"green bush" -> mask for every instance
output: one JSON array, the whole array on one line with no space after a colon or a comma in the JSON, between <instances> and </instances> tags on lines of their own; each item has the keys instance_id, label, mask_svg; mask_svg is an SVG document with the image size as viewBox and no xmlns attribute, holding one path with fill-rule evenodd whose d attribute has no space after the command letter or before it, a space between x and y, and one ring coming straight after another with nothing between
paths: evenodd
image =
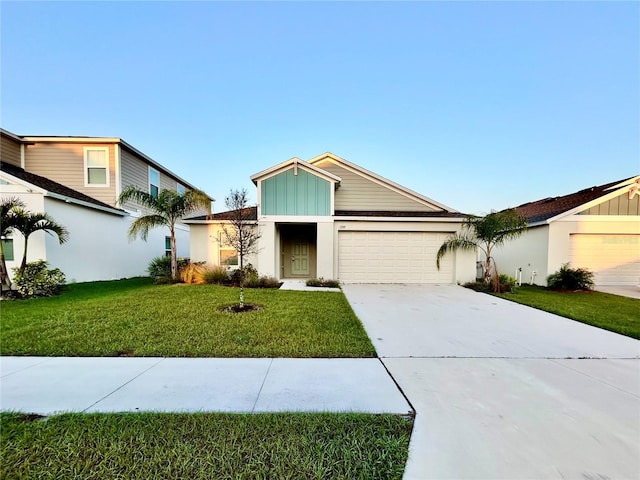
<instances>
[{"instance_id":1,"label":"green bush","mask_svg":"<svg viewBox=\"0 0 640 480\"><path fill-rule=\"evenodd\" d=\"M278 280L272 277L262 276L258 277L254 275L251 275L244 281L243 286L246 288L279 288L281 284Z\"/></svg>"},{"instance_id":2,"label":"green bush","mask_svg":"<svg viewBox=\"0 0 640 480\"><path fill-rule=\"evenodd\" d=\"M594 286L593 277L593 272L584 268L578 268L574 269L570 268L568 263L562 265L562 267L556 272L547 277L547 285L549 289L556 290L589 290Z\"/></svg>"},{"instance_id":3,"label":"green bush","mask_svg":"<svg viewBox=\"0 0 640 480\"><path fill-rule=\"evenodd\" d=\"M221 285L229 283L229 277L227 269L223 266L210 266L206 267L202 273L204 283L211 284L219 284Z\"/></svg>"},{"instance_id":4,"label":"green bush","mask_svg":"<svg viewBox=\"0 0 640 480\"><path fill-rule=\"evenodd\" d=\"M476 281L474 282L470 282L463 284L463 287L471 289L477 292L489 293L493 291L492 290L487 284L482 281Z\"/></svg>"},{"instance_id":5,"label":"green bush","mask_svg":"<svg viewBox=\"0 0 640 480\"><path fill-rule=\"evenodd\" d=\"M147 271L155 283L171 283L171 256L160 256L152 259L148 266ZM178 267L178 276L181 270L189 265L189 259L179 258L177 259Z\"/></svg>"},{"instance_id":6,"label":"green bush","mask_svg":"<svg viewBox=\"0 0 640 480\"><path fill-rule=\"evenodd\" d=\"M306 281L306 286L317 287L341 288L339 281L335 280L320 278L316 278L314 279L310 279Z\"/></svg>"},{"instance_id":7,"label":"green bush","mask_svg":"<svg viewBox=\"0 0 640 480\"><path fill-rule=\"evenodd\" d=\"M248 282L257 281L259 276L257 270L251 264L247 264L241 269L239 268L233 271L230 277L230 283L234 286L239 286Z\"/></svg>"},{"instance_id":8,"label":"green bush","mask_svg":"<svg viewBox=\"0 0 640 480\"><path fill-rule=\"evenodd\" d=\"M517 280L513 277L506 274L500 274L498 277L498 287L496 290L494 284L494 291L498 291L500 293L512 293L515 291L517 284Z\"/></svg>"},{"instance_id":9,"label":"green bush","mask_svg":"<svg viewBox=\"0 0 640 480\"><path fill-rule=\"evenodd\" d=\"M59 293L65 283L65 275L58 269L47 269L47 262L43 260L28 263L22 273L19 272L19 268L13 268L15 273L14 280L18 292L23 298L38 297L44 297L56 295Z\"/></svg>"}]
</instances>

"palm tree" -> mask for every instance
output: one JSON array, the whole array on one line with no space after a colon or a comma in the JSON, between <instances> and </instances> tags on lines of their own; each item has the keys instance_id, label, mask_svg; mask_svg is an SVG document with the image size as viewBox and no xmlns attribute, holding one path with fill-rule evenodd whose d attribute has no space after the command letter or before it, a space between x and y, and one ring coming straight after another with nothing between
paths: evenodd
<instances>
[{"instance_id":1,"label":"palm tree","mask_svg":"<svg viewBox=\"0 0 640 480\"><path fill-rule=\"evenodd\" d=\"M211 199L203 192L199 190L189 190L182 194L177 193L176 191L164 189L156 197L134 186L129 186L123 190L119 197L119 203L123 204L129 201L133 201L143 207L149 209L152 213L140 217L134 220L129 229L129 238L134 239L139 235L143 240L147 241L149 229L164 226L169 227L170 233L171 261L171 275L174 280L178 275L175 233L175 225L177 221L189 214L201 208L209 209Z\"/></svg>"},{"instance_id":2,"label":"palm tree","mask_svg":"<svg viewBox=\"0 0 640 480\"><path fill-rule=\"evenodd\" d=\"M15 217L14 210L25 206L21 200L15 197L8 198L4 198L0 203L0 239L4 239L10 235L15 226ZM0 240L0 293L5 285L9 290L11 287L11 282L6 264L4 248L4 243Z\"/></svg>"},{"instance_id":3,"label":"palm tree","mask_svg":"<svg viewBox=\"0 0 640 480\"><path fill-rule=\"evenodd\" d=\"M479 249L485 254L484 281L488 286L492 277L497 278L498 274L495 261L492 257L492 251L494 247L502 245L507 241L518 237L526 230L527 220L513 208L499 212L493 211L483 217L468 216L464 222L462 231L454 234L442 244L437 253L436 262L439 270L441 258L449 252L460 250L474 251Z\"/></svg>"},{"instance_id":4,"label":"palm tree","mask_svg":"<svg viewBox=\"0 0 640 480\"><path fill-rule=\"evenodd\" d=\"M27 260L28 241L31 234L41 230L46 232L52 235L56 235L60 244L65 243L69 237L69 233L65 227L58 224L46 213L33 213L20 208L14 208L13 212L15 219L14 229L20 232L24 238L24 248L22 261L18 271L21 275L26 268Z\"/></svg>"}]
</instances>

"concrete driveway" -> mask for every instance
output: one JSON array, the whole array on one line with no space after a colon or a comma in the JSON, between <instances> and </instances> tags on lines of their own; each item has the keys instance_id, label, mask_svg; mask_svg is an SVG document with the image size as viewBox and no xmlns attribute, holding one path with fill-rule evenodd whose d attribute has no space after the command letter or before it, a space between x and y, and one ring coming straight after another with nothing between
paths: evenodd
<instances>
[{"instance_id":1,"label":"concrete driveway","mask_svg":"<svg viewBox=\"0 0 640 480\"><path fill-rule=\"evenodd\" d=\"M370 285L345 285L344 292L365 327L385 365L414 406L417 413L405 479L567 479L640 479L640 341L456 286Z\"/></svg>"}]
</instances>

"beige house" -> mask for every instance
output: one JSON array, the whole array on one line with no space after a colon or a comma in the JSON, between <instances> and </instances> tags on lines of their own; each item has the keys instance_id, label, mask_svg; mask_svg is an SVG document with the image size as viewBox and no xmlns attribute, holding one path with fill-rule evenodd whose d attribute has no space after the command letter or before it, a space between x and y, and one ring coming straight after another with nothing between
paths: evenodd
<instances>
[{"instance_id":1,"label":"beige house","mask_svg":"<svg viewBox=\"0 0 640 480\"><path fill-rule=\"evenodd\" d=\"M168 232L158 228L151 231L147 242L127 240L127 231L132 221L143 214L143 208L131 202L124 205L118 204L118 197L124 188L133 185L154 195L164 188L181 192L194 186L119 138L86 137L20 136L0 129L0 192L3 197L17 197L26 203L27 209L34 212L46 212L71 232L68 244L58 245L56 239L42 232L36 232L30 239L28 260L45 259L51 266L60 268L70 281L103 280L143 275L150 260L154 257L166 254ZM8 262L9 269L20 261L23 247L21 234L16 234L11 238L3 239L12 258ZM178 255L188 257L189 228L185 223L177 227Z\"/></svg>"},{"instance_id":2,"label":"beige house","mask_svg":"<svg viewBox=\"0 0 640 480\"><path fill-rule=\"evenodd\" d=\"M463 283L475 279L475 254L460 252L447 256L440 269L436 269L436 252L449 235L460 230L464 215L427 197L406 188L331 153L326 153L306 161L294 158L255 174L251 178L257 188L258 206L248 212L247 222L255 224L260 231L257 253L245 260L256 266L261 274L281 279L322 277L326 279L337 279L346 283ZM191 227L191 258L195 261L205 261L214 266L235 261L235 253L224 241L222 225L228 222L228 211L220 214L188 218L187 222Z\"/></svg>"},{"instance_id":3,"label":"beige house","mask_svg":"<svg viewBox=\"0 0 640 480\"><path fill-rule=\"evenodd\" d=\"M528 229L524 235L510 242L493 253L501 274L521 275L523 282L545 285L547 276L557 271L563 264L568 263L574 268L583 267L593 271L596 285L640 285L640 175L630 178L588 188L564 196L550 197L521 205L515 208L528 219Z\"/></svg>"}]
</instances>

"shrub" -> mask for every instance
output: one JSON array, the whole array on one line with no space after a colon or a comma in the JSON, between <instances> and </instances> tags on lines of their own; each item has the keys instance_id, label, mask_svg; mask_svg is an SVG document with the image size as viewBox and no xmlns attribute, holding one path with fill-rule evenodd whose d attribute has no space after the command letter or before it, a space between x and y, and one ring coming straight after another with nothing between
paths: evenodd
<instances>
[{"instance_id":1,"label":"shrub","mask_svg":"<svg viewBox=\"0 0 640 480\"><path fill-rule=\"evenodd\" d=\"M244 281L243 286L247 288L279 288L281 284L278 280L272 277L264 276L258 277L254 275L251 275Z\"/></svg>"},{"instance_id":2,"label":"shrub","mask_svg":"<svg viewBox=\"0 0 640 480\"><path fill-rule=\"evenodd\" d=\"M15 275L14 278L18 293L25 298L34 297L44 297L56 295L59 293L65 283L65 275L58 269L47 269L47 262L43 260L28 263L21 274L18 268L14 268Z\"/></svg>"},{"instance_id":3,"label":"shrub","mask_svg":"<svg viewBox=\"0 0 640 480\"><path fill-rule=\"evenodd\" d=\"M482 281L477 281L473 282L469 282L464 284L463 287L471 289L477 292L489 293L493 290L487 284Z\"/></svg>"},{"instance_id":4,"label":"shrub","mask_svg":"<svg viewBox=\"0 0 640 480\"><path fill-rule=\"evenodd\" d=\"M211 284L225 284L229 282L229 276L227 270L224 266L210 266L204 268L202 275L204 283Z\"/></svg>"},{"instance_id":5,"label":"shrub","mask_svg":"<svg viewBox=\"0 0 640 480\"><path fill-rule=\"evenodd\" d=\"M500 274L498 277L498 287L496 290L494 284L494 291L498 291L500 293L512 293L516 290L517 281L515 278L505 274Z\"/></svg>"},{"instance_id":6,"label":"shrub","mask_svg":"<svg viewBox=\"0 0 640 480\"><path fill-rule=\"evenodd\" d=\"M574 269L570 268L568 262L567 264L563 264L560 270L548 276L547 281L548 288L554 290L589 290L594 286L593 277L593 272L584 268L578 268Z\"/></svg>"},{"instance_id":7,"label":"shrub","mask_svg":"<svg viewBox=\"0 0 640 480\"><path fill-rule=\"evenodd\" d=\"M155 283L171 283L171 256L160 256L152 259L148 266L147 271ZM189 264L189 259L179 258L177 259L178 267L178 273Z\"/></svg>"},{"instance_id":8,"label":"shrub","mask_svg":"<svg viewBox=\"0 0 640 480\"><path fill-rule=\"evenodd\" d=\"M315 279L310 279L306 281L306 286L317 287L341 288L339 281L335 280L320 278Z\"/></svg>"},{"instance_id":9,"label":"shrub","mask_svg":"<svg viewBox=\"0 0 640 480\"><path fill-rule=\"evenodd\" d=\"M184 283L189 284L205 284L204 275L205 268L203 263L198 263L190 263L184 267L180 269L180 278Z\"/></svg>"},{"instance_id":10,"label":"shrub","mask_svg":"<svg viewBox=\"0 0 640 480\"><path fill-rule=\"evenodd\" d=\"M242 268L244 269L238 269L234 270L230 277L230 281L233 286L240 286L243 282L251 281L255 281L258 277L258 273L256 269L250 264L248 264Z\"/></svg>"}]
</instances>

